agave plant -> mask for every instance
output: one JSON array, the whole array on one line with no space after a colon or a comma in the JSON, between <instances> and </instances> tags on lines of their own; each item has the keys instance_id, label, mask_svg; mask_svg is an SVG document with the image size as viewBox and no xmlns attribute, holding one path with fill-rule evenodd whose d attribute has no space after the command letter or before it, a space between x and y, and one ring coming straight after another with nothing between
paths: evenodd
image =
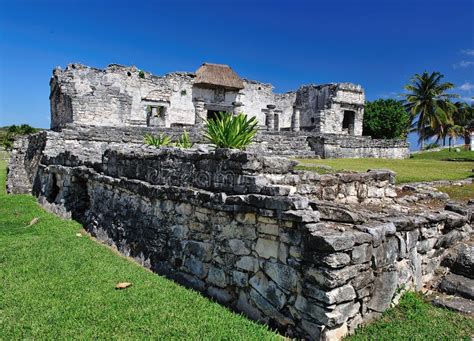
<instances>
[{"instance_id":1,"label":"agave plant","mask_svg":"<svg viewBox=\"0 0 474 341\"><path fill-rule=\"evenodd\" d=\"M146 135L145 133L144 140L145 144L158 148L170 145L171 139L170 137L164 134L161 134L157 136L153 136L153 135L147 133Z\"/></svg>"},{"instance_id":2,"label":"agave plant","mask_svg":"<svg viewBox=\"0 0 474 341\"><path fill-rule=\"evenodd\" d=\"M189 136L188 132L185 130L184 131L180 138L176 141L175 145L179 148L192 148L193 146L193 144L190 139Z\"/></svg>"},{"instance_id":3,"label":"agave plant","mask_svg":"<svg viewBox=\"0 0 474 341\"><path fill-rule=\"evenodd\" d=\"M203 136L218 148L228 148L243 149L251 143L257 132L257 121L255 117L249 119L246 114L241 113L234 117L231 113L223 112L219 112L215 118L206 121L206 130Z\"/></svg>"}]
</instances>

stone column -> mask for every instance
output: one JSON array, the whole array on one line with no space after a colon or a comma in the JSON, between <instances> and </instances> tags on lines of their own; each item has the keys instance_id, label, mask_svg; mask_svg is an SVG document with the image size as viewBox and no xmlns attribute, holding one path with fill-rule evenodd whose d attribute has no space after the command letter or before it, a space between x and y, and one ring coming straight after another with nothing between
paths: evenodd
<instances>
[{"instance_id":1,"label":"stone column","mask_svg":"<svg viewBox=\"0 0 474 341\"><path fill-rule=\"evenodd\" d=\"M275 110L274 119L274 130L276 131L280 131L280 119L282 112L281 110Z\"/></svg>"},{"instance_id":2,"label":"stone column","mask_svg":"<svg viewBox=\"0 0 474 341\"><path fill-rule=\"evenodd\" d=\"M274 120L275 117L274 110L277 107L274 105L267 105L266 120L267 131L273 131L275 127Z\"/></svg>"},{"instance_id":3,"label":"stone column","mask_svg":"<svg viewBox=\"0 0 474 341\"><path fill-rule=\"evenodd\" d=\"M300 111L301 111L300 107L296 106L293 106L293 112L291 124L291 130L295 132L301 131L300 130Z\"/></svg>"},{"instance_id":4,"label":"stone column","mask_svg":"<svg viewBox=\"0 0 474 341\"><path fill-rule=\"evenodd\" d=\"M231 103L233 104L233 115L236 116L240 113L244 112L242 111L242 107L244 105L240 102L235 102Z\"/></svg>"},{"instance_id":5,"label":"stone column","mask_svg":"<svg viewBox=\"0 0 474 341\"><path fill-rule=\"evenodd\" d=\"M200 98L195 98L194 102L195 112L195 125L199 127L204 125L205 119L206 119L205 110L204 99Z\"/></svg>"}]
</instances>

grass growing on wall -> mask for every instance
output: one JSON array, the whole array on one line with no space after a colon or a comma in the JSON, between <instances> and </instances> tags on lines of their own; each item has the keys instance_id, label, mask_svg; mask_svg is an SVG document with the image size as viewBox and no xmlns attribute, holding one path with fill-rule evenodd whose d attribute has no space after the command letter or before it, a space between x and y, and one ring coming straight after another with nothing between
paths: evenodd
<instances>
[{"instance_id":1,"label":"grass growing on wall","mask_svg":"<svg viewBox=\"0 0 474 341\"><path fill-rule=\"evenodd\" d=\"M440 152L428 152L417 154L413 158L401 160L393 159L377 159L373 158L361 159L323 159L319 160L311 159L296 159L300 162L299 169L312 170L317 172L321 171L320 165L324 165L332 167L331 172L345 170L364 172L370 169L390 169L396 172L396 181L399 183L418 182L440 180L454 180L465 179L474 175L472 171L474 168L474 152L465 152L461 153L442 151ZM460 159L468 161L448 161L448 159ZM326 169L322 172L328 172Z\"/></svg>"},{"instance_id":2,"label":"grass growing on wall","mask_svg":"<svg viewBox=\"0 0 474 341\"><path fill-rule=\"evenodd\" d=\"M0 161L0 321L0 340L37 339L202 339L214 340L229 339L281 339L278 335L270 331L264 326L253 322L203 297L164 278L152 273L84 235L80 238L75 235L81 231L81 225L73 221L63 220L43 210L30 195L6 195L4 190L5 178L5 162ZM115 290L115 284L125 281L132 282L132 286L124 290ZM38 223L28 227L32 219L38 217Z\"/></svg>"}]
</instances>

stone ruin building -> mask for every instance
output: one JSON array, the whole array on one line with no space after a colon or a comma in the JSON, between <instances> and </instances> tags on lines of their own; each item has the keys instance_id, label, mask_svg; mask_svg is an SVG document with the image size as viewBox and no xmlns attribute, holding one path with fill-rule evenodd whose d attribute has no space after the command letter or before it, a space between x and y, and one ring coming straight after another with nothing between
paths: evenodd
<instances>
[{"instance_id":1,"label":"stone ruin building","mask_svg":"<svg viewBox=\"0 0 474 341\"><path fill-rule=\"evenodd\" d=\"M374 140L367 136L362 136L362 130L365 96L361 86L349 83L339 83L319 85L303 85L298 90L281 94L273 93L273 85L240 78L228 65L204 63L195 73L175 72L160 77L139 70L135 67L126 67L113 64L103 70L72 63L65 70L55 69L50 82L51 126L52 130L60 130L74 125L101 126L138 132L142 128L149 127L156 131L171 131L185 127L199 131L205 120L213 117L218 112L244 113L257 118L260 130L257 140L252 148L266 154L316 157L372 157L403 158L408 156L407 141L393 140ZM197 133L194 138L200 139Z\"/></svg>"},{"instance_id":2,"label":"stone ruin building","mask_svg":"<svg viewBox=\"0 0 474 341\"><path fill-rule=\"evenodd\" d=\"M146 74L141 79L138 70L113 66L104 71L75 65L53 73L51 99L54 128L61 131L44 131L17 139L10 159L7 186L8 193L32 193L44 208L62 217L78 220L90 234L150 269L271 327L290 337L313 340L339 340L362 324L373 321L400 298L404 291L438 286L448 293L459 291L461 296L473 299L474 247L462 243L471 238L474 225L474 201L465 205L447 201L446 195L429 186L395 185L395 173L387 170L373 170L363 173L348 172L321 174L295 169L296 161L268 154L269 148L257 152L221 149L211 151L201 148L181 149L174 147L154 148L143 144L143 132L160 130L146 125L166 125L163 131L170 133L182 132L182 126L173 129L173 125L201 124L197 112L212 115L214 111L246 106L248 112L257 116L266 129L260 144L284 136L295 141L302 129L338 129L347 136L360 133L360 120L363 113L363 93L360 87L349 85L310 86L285 95L273 95L269 85L241 80L227 67L206 66L195 74L174 74L159 78ZM251 100L259 91L275 103L266 108ZM227 70L221 78L208 78L205 70L214 68ZM315 113L309 105L329 99L332 104ZM228 90L222 91L206 87L224 80ZM345 129L344 117L351 107L354 119ZM437 199L438 206L427 206L425 200ZM301 129L282 136L282 129ZM331 121L324 116L329 112L335 113ZM301 144L311 135L302 135Z\"/></svg>"}]
</instances>

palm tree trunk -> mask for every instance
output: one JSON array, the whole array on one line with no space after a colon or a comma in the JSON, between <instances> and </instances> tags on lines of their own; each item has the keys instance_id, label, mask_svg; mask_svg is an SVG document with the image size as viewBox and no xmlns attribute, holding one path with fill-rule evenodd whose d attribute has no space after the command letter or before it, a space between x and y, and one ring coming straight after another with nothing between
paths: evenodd
<instances>
[{"instance_id":1,"label":"palm tree trunk","mask_svg":"<svg viewBox=\"0 0 474 341\"><path fill-rule=\"evenodd\" d=\"M451 151L452 139L452 137L449 137L449 151Z\"/></svg>"}]
</instances>

